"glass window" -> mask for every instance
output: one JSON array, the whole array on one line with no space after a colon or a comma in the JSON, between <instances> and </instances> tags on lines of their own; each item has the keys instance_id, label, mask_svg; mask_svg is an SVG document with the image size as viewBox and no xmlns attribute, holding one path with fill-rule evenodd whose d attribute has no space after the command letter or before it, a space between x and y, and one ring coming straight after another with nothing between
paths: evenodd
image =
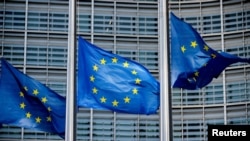
<instances>
[{"instance_id":1,"label":"glass window","mask_svg":"<svg viewBox=\"0 0 250 141\"><path fill-rule=\"evenodd\" d=\"M89 33L91 32L91 16L89 15L81 15L81 12L80 14L77 18L78 31L80 32Z\"/></svg>"},{"instance_id":2,"label":"glass window","mask_svg":"<svg viewBox=\"0 0 250 141\"><path fill-rule=\"evenodd\" d=\"M48 13L41 13L33 12L29 12L28 15L28 24L27 28L30 30L46 30L44 31L48 30Z\"/></svg>"},{"instance_id":3,"label":"glass window","mask_svg":"<svg viewBox=\"0 0 250 141\"><path fill-rule=\"evenodd\" d=\"M116 29L118 34L134 34L136 30L136 24L135 24L136 22L134 17L124 17L120 16L122 17L118 17L116 18L117 24L116 22L117 27Z\"/></svg>"},{"instance_id":4,"label":"glass window","mask_svg":"<svg viewBox=\"0 0 250 141\"><path fill-rule=\"evenodd\" d=\"M99 33L113 33L113 20L112 16L100 15L95 15L94 18L94 32Z\"/></svg>"},{"instance_id":5,"label":"glass window","mask_svg":"<svg viewBox=\"0 0 250 141\"><path fill-rule=\"evenodd\" d=\"M212 104L216 104L223 103L223 86L220 84L215 84L213 85L209 85L206 87L205 87L206 89L205 94L205 98L204 100L205 104L209 105Z\"/></svg>"},{"instance_id":6,"label":"glass window","mask_svg":"<svg viewBox=\"0 0 250 141\"><path fill-rule=\"evenodd\" d=\"M52 31L68 31L68 15L65 13L50 13L49 16L49 29Z\"/></svg>"},{"instance_id":7,"label":"glass window","mask_svg":"<svg viewBox=\"0 0 250 141\"><path fill-rule=\"evenodd\" d=\"M224 20L225 22L225 31L232 31L241 30L245 28L244 25L245 22L246 24L245 18L243 18L243 15L245 15L241 12L237 12L239 13L231 13L225 14Z\"/></svg>"},{"instance_id":8,"label":"glass window","mask_svg":"<svg viewBox=\"0 0 250 141\"><path fill-rule=\"evenodd\" d=\"M153 18L145 17L139 17L139 33L142 35L157 35L158 31L158 26L157 22L158 24L157 18L151 17Z\"/></svg>"},{"instance_id":9,"label":"glass window","mask_svg":"<svg viewBox=\"0 0 250 141\"><path fill-rule=\"evenodd\" d=\"M4 57L9 60L14 64L23 65L24 59L24 34L23 32L19 32L5 31L4 34L5 35L2 39L1 51L3 51L2 53L3 57Z\"/></svg>"},{"instance_id":10,"label":"glass window","mask_svg":"<svg viewBox=\"0 0 250 141\"><path fill-rule=\"evenodd\" d=\"M25 12L23 11L6 11L5 14L4 24L4 28L9 29L24 29L25 27Z\"/></svg>"},{"instance_id":11,"label":"glass window","mask_svg":"<svg viewBox=\"0 0 250 141\"><path fill-rule=\"evenodd\" d=\"M4 11L0 10L0 29L2 29L4 24L3 25L4 21L3 19L4 15L3 17L3 12Z\"/></svg>"},{"instance_id":12,"label":"glass window","mask_svg":"<svg viewBox=\"0 0 250 141\"><path fill-rule=\"evenodd\" d=\"M211 33L217 33L221 32L221 26L220 15L214 15L210 16L204 16L203 19L203 32L208 34Z\"/></svg>"}]
</instances>

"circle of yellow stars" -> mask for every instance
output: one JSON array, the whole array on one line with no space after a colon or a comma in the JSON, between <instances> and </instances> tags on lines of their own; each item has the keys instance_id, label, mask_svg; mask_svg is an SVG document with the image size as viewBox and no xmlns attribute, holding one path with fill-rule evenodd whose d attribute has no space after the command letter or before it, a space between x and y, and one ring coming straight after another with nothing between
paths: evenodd
<instances>
[{"instance_id":1,"label":"circle of yellow stars","mask_svg":"<svg viewBox=\"0 0 250 141\"><path fill-rule=\"evenodd\" d=\"M25 96L24 92L28 92L28 88L25 86L19 93L20 98L24 99L23 100L19 105L20 109L24 110L26 111L25 115L25 118L30 119L32 119L33 118L37 124L41 123L43 119L40 117L39 116L33 117L34 115L29 111L27 111L25 109L27 105L26 105L24 101L25 97ZM37 98L39 94L39 90L37 89L33 89L32 91L32 95L36 96ZM39 100L43 103L46 104L48 101L49 100L45 97L43 97ZM48 122L51 122L52 120L51 116L49 116L51 115L47 116L45 120ZM51 107L47 107L47 111L50 112L52 111Z\"/></svg>"},{"instance_id":2,"label":"circle of yellow stars","mask_svg":"<svg viewBox=\"0 0 250 141\"><path fill-rule=\"evenodd\" d=\"M188 81L191 81L189 82L193 81L197 81L198 76L199 78L199 73L200 73L198 70L194 72L192 78L188 78ZM199 46L197 42L195 41L191 41L190 43L190 47L194 49L198 46ZM187 50L188 49L184 46L186 45L182 45L180 48L182 53L185 54L185 53ZM203 49L205 52L209 52L210 50L210 49L206 44L202 45L204 46ZM217 57L216 53L211 53L210 56L213 60L214 59ZM206 63L201 67L206 67L207 63Z\"/></svg>"},{"instance_id":3,"label":"circle of yellow stars","mask_svg":"<svg viewBox=\"0 0 250 141\"><path fill-rule=\"evenodd\" d=\"M113 57L112 59L111 57L110 63L114 64L112 65L118 64L116 65L121 64L124 69L128 69L130 66L129 62L128 61L124 61L120 63L118 63L119 61L119 59L115 57ZM135 75L134 84L136 85L140 85L142 81L138 76L138 72L134 69L132 69L131 73L134 77ZM111 102L113 107L119 107L119 104L121 102L116 99L112 99ZM99 73L98 72L101 67L98 66L98 64L93 64L92 68L93 72ZM131 101L131 97L127 96L126 95L123 99L123 101L125 104L129 104ZM132 88L131 94L136 95L140 94L139 93L139 91L137 87L133 87L135 88ZM100 65L107 65L105 64L109 63L105 58L101 58L99 61ZM107 97L105 97L104 95L100 97L100 103L107 103L108 101ZM95 95L99 94L99 91L97 87L92 87L91 92ZM93 74L89 76L89 81L92 83L94 83L96 80L95 74L94 76Z\"/></svg>"}]
</instances>

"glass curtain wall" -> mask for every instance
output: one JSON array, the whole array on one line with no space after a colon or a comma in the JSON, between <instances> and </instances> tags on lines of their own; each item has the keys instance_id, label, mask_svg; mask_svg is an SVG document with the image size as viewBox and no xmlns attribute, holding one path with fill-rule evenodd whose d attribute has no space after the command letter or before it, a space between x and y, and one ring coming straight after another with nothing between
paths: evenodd
<instances>
[{"instance_id":1,"label":"glass curtain wall","mask_svg":"<svg viewBox=\"0 0 250 141\"><path fill-rule=\"evenodd\" d=\"M12 64L20 70L43 83L60 94L66 97L67 58L68 18L68 0L4 0L0 2L0 56L4 57ZM107 0L77 0L77 34L100 47L112 52L136 61L142 64L149 69L152 74L158 79L159 77L159 35L159 0L121 0L117 1ZM207 124L250 124L250 64L237 63L230 66L216 79L206 87L199 90L172 89L173 141L207 141ZM202 36L208 45L218 51L225 51L238 56L250 59L250 2L245 0L212 1L210 0L201 1L179 0L171 0L169 3L169 10L192 25ZM139 115L116 113L109 111L94 110L87 108L80 108L77 113L77 140L82 141L91 140L96 141L101 140L128 141L126 140L141 141L159 141L160 133L160 127L159 113L154 115ZM3 124L0 130L0 140L46 140L50 141L63 139L54 134L41 132Z\"/></svg>"}]
</instances>

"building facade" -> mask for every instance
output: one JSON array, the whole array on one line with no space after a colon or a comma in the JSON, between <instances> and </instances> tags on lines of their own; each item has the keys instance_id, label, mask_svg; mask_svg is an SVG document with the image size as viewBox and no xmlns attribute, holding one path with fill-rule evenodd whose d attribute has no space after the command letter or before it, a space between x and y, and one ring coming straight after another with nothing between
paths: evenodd
<instances>
[{"instance_id":1,"label":"building facade","mask_svg":"<svg viewBox=\"0 0 250 141\"><path fill-rule=\"evenodd\" d=\"M12 64L20 70L43 83L60 94L66 97L67 58L68 18L68 0L4 0L0 2L0 56L4 57ZM107 50L136 61L147 67L158 80L159 76L159 51L160 45L159 6L159 0L77 0L76 18L77 26L77 35L80 35L89 41ZM173 141L207 141L207 124L250 124L250 64L236 63L227 68L218 78L213 80L209 85L199 90L187 90L175 88L171 89L172 99L172 109ZM250 58L250 2L246 0L228 0L224 1L214 0L171 0L169 3L169 10L192 25L202 36L208 45L218 51L225 51L243 58ZM136 115L120 113L116 113L109 111L95 110L87 108L82 108L77 110L77 124L76 128L77 140L82 141L91 140L96 141L101 140L111 141L109 140L120 141L124 140L143 141L156 141L160 140L160 114L150 115ZM62 140L60 137L54 134L30 130L8 125L3 125L0 129L0 140L47 140L51 141L56 140Z\"/></svg>"}]
</instances>

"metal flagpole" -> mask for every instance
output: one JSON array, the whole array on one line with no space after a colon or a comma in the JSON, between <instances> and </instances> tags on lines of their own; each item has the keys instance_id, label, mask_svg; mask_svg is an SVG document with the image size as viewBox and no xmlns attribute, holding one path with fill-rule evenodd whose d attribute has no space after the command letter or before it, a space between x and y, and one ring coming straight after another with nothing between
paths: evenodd
<instances>
[{"instance_id":1,"label":"metal flagpole","mask_svg":"<svg viewBox=\"0 0 250 141\"><path fill-rule=\"evenodd\" d=\"M222 73L223 83L223 97L224 109L223 107L224 111L224 124L227 125L227 109L226 102L227 104L226 97L226 81L225 77L226 79L225 69ZM221 43L222 51L225 51L224 38L224 21L223 23L224 19L223 6L223 0L220 0L220 11L221 19L220 17L221 23Z\"/></svg>"},{"instance_id":2,"label":"metal flagpole","mask_svg":"<svg viewBox=\"0 0 250 141\"><path fill-rule=\"evenodd\" d=\"M68 45L67 72L67 86L66 105L66 119L65 136L65 140L68 141L75 141L76 139L76 107L75 102L76 104L75 87L75 63L76 41L76 16L76 1L74 0L70 0L69 3L69 15L68 34Z\"/></svg>"},{"instance_id":3,"label":"metal flagpole","mask_svg":"<svg viewBox=\"0 0 250 141\"><path fill-rule=\"evenodd\" d=\"M160 50L160 58L159 56L160 64L160 141L172 141L172 105L171 98L170 79L170 61L169 32L169 23L168 16L169 18L168 7L168 0L160 0L159 7L159 25Z\"/></svg>"},{"instance_id":4,"label":"metal flagpole","mask_svg":"<svg viewBox=\"0 0 250 141\"><path fill-rule=\"evenodd\" d=\"M27 63L27 33L28 29L27 31L28 21L28 1L26 1L25 6L25 31L24 35L25 33L24 38L24 61L23 65L24 63L23 73L26 74L26 69L27 65L26 61ZM21 141L25 140L24 139L24 129L22 126L21 131Z\"/></svg>"}]
</instances>

